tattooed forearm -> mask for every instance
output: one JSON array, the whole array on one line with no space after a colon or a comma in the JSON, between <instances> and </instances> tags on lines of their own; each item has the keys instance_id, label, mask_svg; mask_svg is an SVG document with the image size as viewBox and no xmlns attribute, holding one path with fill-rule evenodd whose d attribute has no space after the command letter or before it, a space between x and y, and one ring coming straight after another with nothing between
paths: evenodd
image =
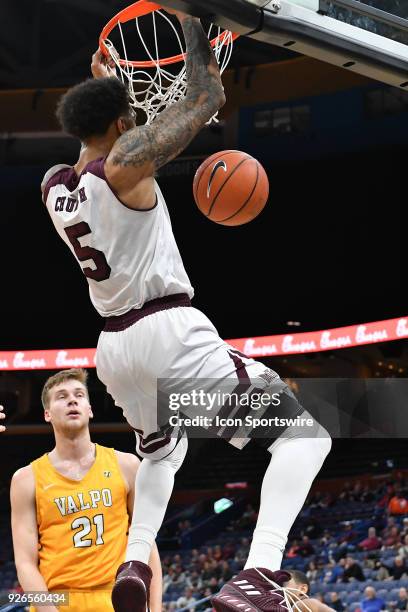
<instances>
[{"instance_id":1,"label":"tattooed forearm","mask_svg":"<svg viewBox=\"0 0 408 612\"><path fill-rule=\"evenodd\" d=\"M199 21L190 17L186 17L182 24L186 42L187 52L186 63L187 85L187 93L185 99L172 105L162 112L150 126L143 126L132 130L122 135L112 151L112 160L115 165L139 167L150 165L155 171L182 152L210 118L225 104L225 98L218 66L208 40Z\"/></svg>"},{"instance_id":2,"label":"tattooed forearm","mask_svg":"<svg viewBox=\"0 0 408 612\"><path fill-rule=\"evenodd\" d=\"M182 24L187 49L186 60L187 94L191 96L197 95L198 91L206 90L214 96L222 96L223 92L219 68L212 49L199 21L192 18L186 18Z\"/></svg>"}]
</instances>

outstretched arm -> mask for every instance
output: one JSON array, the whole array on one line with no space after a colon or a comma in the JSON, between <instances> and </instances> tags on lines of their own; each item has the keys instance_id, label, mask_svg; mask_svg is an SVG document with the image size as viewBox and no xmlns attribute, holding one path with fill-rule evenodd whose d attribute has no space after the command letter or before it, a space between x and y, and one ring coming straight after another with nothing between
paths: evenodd
<instances>
[{"instance_id":1,"label":"outstretched arm","mask_svg":"<svg viewBox=\"0 0 408 612\"><path fill-rule=\"evenodd\" d=\"M181 153L210 119L226 103L218 65L206 35L198 19L182 14L177 14L183 29L187 49L186 62L187 92L185 98L164 110L152 124L134 128L124 133L116 142L105 163L105 171L108 178L121 197L128 197L139 181L154 176L155 171Z\"/></svg>"}]
</instances>

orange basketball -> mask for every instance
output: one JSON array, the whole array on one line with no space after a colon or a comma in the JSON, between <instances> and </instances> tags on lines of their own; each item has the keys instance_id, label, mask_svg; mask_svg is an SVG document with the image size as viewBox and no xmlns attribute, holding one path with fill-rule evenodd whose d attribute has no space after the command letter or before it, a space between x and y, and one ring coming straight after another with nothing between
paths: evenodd
<instances>
[{"instance_id":1,"label":"orange basketball","mask_svg":"<svg viewBox=\"0 0 408 612\"><path fill-rule=\"evenodd\" d=\"M204 161L197 171L194 179L193 190L195 200L200 211L209 219L220 224L230 226L237 226L247 223L256 217L266 205L269 193L269 182L265 170L257 160L244 152L232 150L227 150L213 155Z\"/></svg>"}]
</instances>

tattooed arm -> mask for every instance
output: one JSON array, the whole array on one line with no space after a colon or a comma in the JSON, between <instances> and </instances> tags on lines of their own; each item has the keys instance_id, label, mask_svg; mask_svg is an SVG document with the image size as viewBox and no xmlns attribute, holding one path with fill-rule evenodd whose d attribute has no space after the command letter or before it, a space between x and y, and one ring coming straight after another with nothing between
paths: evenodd
<instances>
[{"instance_id":1,"label":"tattooed arm","mask_svg":"<svg viewBox=\"0 0 408 612\"><path fill-rule=\"evenodd\" d=\"M131 208L146 209L154 205L155 197L153 179L155 171L181 153L210 119L226 103L218 65L207 38L198 19L185 15L179 14L186 42L187 53L186 61L187 92L184 99L170 106L159 115L152 124L134 128L124 133L116 142L105 163L105 171L108 179L122 200Z\"/></svg>"}]
</instances>

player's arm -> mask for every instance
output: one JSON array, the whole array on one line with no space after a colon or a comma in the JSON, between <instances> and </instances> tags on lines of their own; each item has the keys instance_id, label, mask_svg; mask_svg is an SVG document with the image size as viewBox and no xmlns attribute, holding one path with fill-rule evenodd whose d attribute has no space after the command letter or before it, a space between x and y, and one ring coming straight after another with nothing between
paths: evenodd
<instances>
[{"instance_id":1,"label":"player's arm","mask_svg":"<svg viewBox=\"0 0 408 612\"><path fill-rule=\"evenodd\" d=\"M36 514L35 489L35 481L31 466L24 466L13 475L10 492L11 504L11 520L14 554L19 582L25 592L39 591L48 592L47 586L38 568L38 532ZM57 608L53 606L45 606L41 608L42 612L57 612Z\"/></svg>"},{"instance_id":2,"label":"player's arm","mask_svg":"<svg viewBox=\"0 0 408 612\"><path fill-rule=\"evenodd\" d=\"M140 126L125 132L116 142L105 162L105 171L107 178L119 195L130 207L142 209L151 207L152 203L144 199L147 190L138 184L145 179L152 178L158 169L181 153L211 118L225 104L225 97L218 65L207 37L198 19L177 12L182 27L187 48L186 63L187 91L185 98L173 104L159 114L151 125Z\"/></svg>"},{"instance_id":3,"label":"player's arm","mask_svg":"<svg viewBox=\"0 0 408 612\"><path fill-rule=\"evenodd\" d=\"M149 560L149 565L153 573L150 591L150 608L151 612L162 612L162 568L159 553L156 545L154 543ZM140 465L140 461L135 455L128 453L121 453L117 451L119 463L125 478L128 484L128 494L127 503L130 520L132 516L135 498L135 483L137 470Z\"/></svg>"},{"instance_id":4,"label":"player's arm","mask_svg":"<svg viewBox=\"0 0 408 612\"><path fill-rule=\"evenodd\" d=\"M0 420L1 420L5 419L5 415L3 411L4 410L3 406L0 405ZM0 426L0 433L6 430L5 426L1 425Z\"/></svg>"}]
</instances>

